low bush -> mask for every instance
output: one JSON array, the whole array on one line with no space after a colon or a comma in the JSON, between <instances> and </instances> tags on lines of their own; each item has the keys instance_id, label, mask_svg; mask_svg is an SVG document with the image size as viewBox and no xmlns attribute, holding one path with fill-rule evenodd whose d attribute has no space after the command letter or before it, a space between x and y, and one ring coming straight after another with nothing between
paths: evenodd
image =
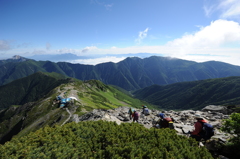
<instances>
[{"instance_id":1,"label":"low bush","mask_svg":"<svg viewBox=\"0 0 240 159\"><path fill-rule=\"evenodd\" d=\"M115 122L97 121L86 121L88 122L70 123L60 127L59 125L52 128L48 126L26 136L19 138L14 138L9 142L5 143L5 145L0 145L0 158L68 158L115 158L113 159L121 158L128 159L134 158L154 159L152 158L161 159L161 158L168 159L175 159L179 158L190 159L194 159L213 158L205 147L198 147L198 143L194 139L183 136L177 135L175 131L170 129L148 129L137 123L124 123L118 126Z\"/></svg>"}]
</instances>

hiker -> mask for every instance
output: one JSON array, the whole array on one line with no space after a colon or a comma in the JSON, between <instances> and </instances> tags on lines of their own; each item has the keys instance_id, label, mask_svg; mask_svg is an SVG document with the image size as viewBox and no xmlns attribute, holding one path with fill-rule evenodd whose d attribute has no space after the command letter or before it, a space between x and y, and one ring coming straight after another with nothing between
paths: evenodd
<instances>
[{"instance_id":1,"label":"hiker","mask_svg":"<svg viewBox=\"0 0 240 159\"><path fill-rule=\"evenodd\" d=\"M142 114L146 115L145 116L149 115L149 111L147 107L148 106L142 105Z\"/></svg>"},{"instance_id":2,"label":"hiker","mask_svg":"<svg viewBox=\"0 0 240 159\"><path fill-rule=\"evenodd\" d=\"M136 111L135 109L132 115L133 119L133 122L136 122L134 121L138 122L139 116L139 115Z\"/></svg>"},{"instance_id":3,"label":"hiker","mask_svg":"<svg viewBox=\"0 0 240 159\"><path fill-rule=\"evenodd\" d=\"M208 121L204 119L201 115L197 114L196 113L194 117L197 121L196 123L195 121L194 128L195 128L191 133L190 131L188 132L192 138L196 139L196 141L200 141L202 139L207 140L211 138L214 134L214 132L213 128L211 124L208 124Z\"/></svg>"},{"instance_id":4,"label":"hiker","mask_svg":"<svg viewBox=\"0 0 240 159\"><path fill-rule=\"evenodd\" d=\"M159 115L158 113L158 117L160 117L160 118L156 123L154 126L154 127L158 124L159 124L159 128L167 128L174 129L173 121L171 117L165 117L165 114L164 113L160 113Z\"/></svg>"},{"instance_id":5,"label":"hiker","mask_svg":"<svg viewBox=\"0 0 240 159\"><path fill-rule=\"evenodd\" d=\"M130 120L132 119L132 115L134 111L134 108L131 107L131 109L130 107L128 112Z\"/></svg>"}]
</instances>

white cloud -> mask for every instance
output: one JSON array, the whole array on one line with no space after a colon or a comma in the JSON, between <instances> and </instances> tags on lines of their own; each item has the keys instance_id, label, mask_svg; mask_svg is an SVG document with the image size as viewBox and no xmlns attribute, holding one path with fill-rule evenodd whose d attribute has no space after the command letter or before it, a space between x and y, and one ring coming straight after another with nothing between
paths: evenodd
<instances>
[{"instance_id":1,"label":"white cloud","mask_svg":"<svg viewBox=\"0 0 240 159\"><path fill-rule=\"evenodd\" d=\"M209 48L216 47L226 44L236 43L236 42L240 44L240 27L239 23L233 21L221 20L217 20L213 22L208 26L200 28L200 31L197 32L193 34L188 34L178 39L168 42L167 46L186 48L194 48L205 47Z\"/></svg>"},{"instance_id":2,"label":"white cloud","mask_svg":"<svg viewBox=\"0 0 240 159\"><path fill-rule=\"evenodd\" d=\"M147 28L143 31L140 31L138 35L138 37L139 38L135 39L135 41L137 44L141 44L142 40L147 37L147 35L149 28Z\"/></svg>"},{"instance_id":3,"label":"white cloud","mask_svg":"<svg viewBox=\"0 0 240 159\"><path fill-rule=\"evenodd\" d=\"M95 46L89 46L91 47L88 46L81 50L82 53L84 53L95 50L99 49Z\"/></svg>"},{"instance_id":4,"label":"white cloud","mask_svg":"<svg viewBox=\"0 0 240 159\"><path fill-rule=\"evenodd\" d=\"M113 62L116 63L125 59L125 57L117 57L111 56L108 56L100 58L88 59L80 59L72 61L70 61L68 62L75 63L86 64L95 65L101 63L109 62Z\"/></svg>"}]
</instances>

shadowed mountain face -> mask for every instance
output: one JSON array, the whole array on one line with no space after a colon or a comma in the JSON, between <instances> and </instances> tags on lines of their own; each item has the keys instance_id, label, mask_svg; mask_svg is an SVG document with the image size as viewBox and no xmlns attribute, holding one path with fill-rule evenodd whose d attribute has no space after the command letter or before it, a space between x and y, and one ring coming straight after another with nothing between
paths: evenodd
<instances>
[{"instance_id":1,"label":"shadowed mountain face","mask_svg":"<svg viewBox=\"0 0 240 159\"><path fill-rule=\"evenodd\" d=\"M54 73L46 73L38 72L36 73L31 75L14 81L2 86L0 86L0 97L1 101L0 110L7 108L11 105L21 105L26 103L35 101L46 95L52 90L56 87L62 84L66 83L70 81L70 79L63 75Z\"/></svg>"},{"instance_id":2,"label":"shadowed mountain face","mask_svg":"<svg viewBox=\"0 0 240 159\"><path fill-rule=\"evenodd\" d=\"M235 105L240 104L240 77L225 77L227 78L211 79L198 81L188 82L177 83L164 86L154 85L138 90L133 93L136 98L146 101L152 104L156 105L160 108L167 109L179 109L183 110L188 109L193 109L197 110L202 108L208 105L214 104L215 105Z\"/></svg>"},{"instance_id":3,"label":"shadowed mountain face","mask_svg":"<svg viewBox=\"0 0 240 159\"><path fill-rule=\"evenodd\" d=\"M188 81L192 81L215 78L227 77L232 76L240 76L240 66L236 66L225 63L213 61L201 63L196 63L196 62L177 59L156 56L151 57L142 59L135 57L131 58L127 58L119 63L104 63L96 65L95 66L91 65L74 64L63 62L56 63L48 61L38 61L28 60L21 62L7 62L5 61L1 63L0 68L0 85L6 84L10 82L19 78L25 77L38 71L47 72L54 72L62 74L67 76L76 78L81 80L85 80L96 79L101 81L107 84L115 85L129 91L138 89L153 85L153 84L164 85L180 82Z\"/></svg>"}]
</instances>

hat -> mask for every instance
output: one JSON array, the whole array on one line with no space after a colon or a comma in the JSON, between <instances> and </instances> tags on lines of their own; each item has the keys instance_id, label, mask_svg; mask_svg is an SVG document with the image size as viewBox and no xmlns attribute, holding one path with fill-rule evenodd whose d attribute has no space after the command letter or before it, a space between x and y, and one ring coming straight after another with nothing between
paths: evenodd
<instances>
[{"instance_id":1,"label":"hat","mask_svg":"<svg viewBox=\"0 0 240 159\"><path fill-rule=\"evenodd\" d=\"M195 118L203 119L203 117L199 114L195 114L194 117Z\"/></svg>"},{"instance_id":2,"label":"hat","mask_svg":"<svg viewBox=\"0 0 240 159\"><path fill-rule=\"evenodd\" d=\"M142 105L143 108L146 108L148 106Z\"/></svg>"}]
</instances>

